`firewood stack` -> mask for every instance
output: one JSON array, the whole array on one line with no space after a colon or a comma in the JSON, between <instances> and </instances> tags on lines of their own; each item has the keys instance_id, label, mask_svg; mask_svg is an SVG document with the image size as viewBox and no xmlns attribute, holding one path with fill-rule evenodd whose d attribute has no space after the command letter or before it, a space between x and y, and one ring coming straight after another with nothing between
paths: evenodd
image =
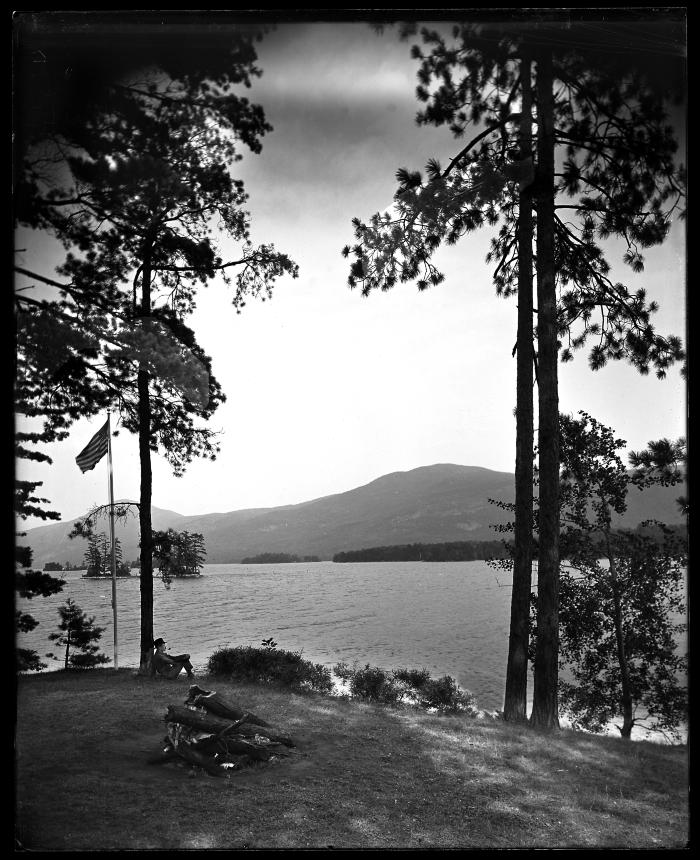
<instances>
[{"instance_id":1,"label":"firewood stack","mask_svg":"<svg viewBox=\"0 0 700 860\"><path fill-rule=\"evenodd\" d=\"M295 746L294 742L263 719L234 705L214 691L203 690L197 685L191 685L184 705L169 705L164 718L167 724L167 734L161 755L152 762L184 761L215 776L227 776L232 772L257 763L274 761L279 757L289 755L288 749Z\"/></svg>"}]
</instances>

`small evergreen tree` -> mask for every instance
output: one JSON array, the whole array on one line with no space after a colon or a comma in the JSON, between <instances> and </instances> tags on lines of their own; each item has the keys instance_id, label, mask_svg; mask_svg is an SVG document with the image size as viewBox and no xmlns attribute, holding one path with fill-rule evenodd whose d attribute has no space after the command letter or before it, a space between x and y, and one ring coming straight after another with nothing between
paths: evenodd
<instances>
[{"instance_id":1,"label":"small evergreen tree","mask_svg":"<svg viewBox=\"0 0 700 860\"><path fill-rule=\"evenodd\" d=\"M91 577L98 576L101 570L101 561L100 552L98 546L98 535L91 535L88 541L88 545L83 558L86 569L86 576Z\"/></svg>"},{"instance_id":2,"label":"small evergreen tree","mask_svg":"<svg viewBox=\"0 0 700 860\"><path fill-rule=\"evenodd\" d=\"M94 616L88 617L76 603L71 598L67 598L66 603L57 610L62 621L58 626L60 632L49 633L49 639L65 647L64 668L93 668L98 665L110 662L110 658L105 655L97 653L100 647L94 643L100 639L105 628L94 625ZM47 653L48 658L59 659L52 653ZM75 651L71 655L71 648Z\"/></svg>"},{"instance_id":3,"label":"small evergreen tree","mask_svg":"<svg viewBox=\"0 0 700 860\"><path fill-rule=\"evenodd\" d=\"M87 577L111 577L112 569L111 543L104 532L97 535L88 533L88 547L84 556ZM115 551L116 576L129 576L129 565L123 563L123 554L120 539L115 537L114 543Z\"/></svg>"}]
</instances>

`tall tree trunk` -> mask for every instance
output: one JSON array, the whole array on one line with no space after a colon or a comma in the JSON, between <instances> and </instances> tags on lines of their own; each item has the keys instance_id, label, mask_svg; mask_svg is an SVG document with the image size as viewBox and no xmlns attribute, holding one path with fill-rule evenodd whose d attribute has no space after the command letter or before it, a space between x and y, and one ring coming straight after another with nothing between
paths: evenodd
<instances>
[{"instance_id":1,"label":"tall tree trunk","mask_svg":"<svg viewBox=\"0 0 700 860\"><path fill-rule=\"evenodd\" d=\"M558 658L559 644L558 621L559 583L559 423L557 365L558 359L554 248L554 145L552 56L545 48L538 57L537 70L538 173L537 178L537 257L539 434L539 536L538 569L537 634L534 673L532 725L539 728L558 728Z\"/></svg>"},{"instance_id":2,"label":"tall tree trunk","mask_svg":"<svg viewBox=\"0 0 700 860\"><path fill-rule=\"evenodd\" d=\"M152 473L150 444L151 432L151 408L149 392L149 372L141 366L138 372L138 394L140 477L140 504L139 508L140 544L140 674L153 674L152 660L154 635L153 628L153 554L151 502L152 496ZM150 291L151 275L151 246L149 242L144 255L142 274L142 298L140 315L142 324L148 327L151 313L151 295Z\"/></svg>"},{"instance_id":3,"label":"tall tree trunk","mask_svg":"<svg viewBox=\"0 0 700 860\"><path fill-rule=\"evenodd\" d=\"M523 174L520 184L518 230L518 320L517 345L515 505L515 542L508 659L505 685L504 719L510 721L525 721L527 717L527 691L530 599L532 566L533 480L533 271L532 162L532 115L531 60L524 54L521 65L522 99L520 130L520 155Z\"/></svg>"}]
</instances>

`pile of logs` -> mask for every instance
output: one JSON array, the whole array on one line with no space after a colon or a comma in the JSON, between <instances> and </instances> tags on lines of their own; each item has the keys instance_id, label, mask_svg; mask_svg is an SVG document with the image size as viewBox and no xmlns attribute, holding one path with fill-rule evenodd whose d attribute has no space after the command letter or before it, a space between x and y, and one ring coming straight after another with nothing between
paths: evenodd
<instances>
[{"instance_id":1,"label":"pile of logs","mask_svg":"<svg viewBox=\"0 0 700 860\"><path fill-rule=\"evenodd\" d=\"M189 763L215 776L227 776L231 770L241 769L256 763L274 761L277 757L289 755L288 749L295 746L292 739L282 734L263 719L236 706L214 691L204 690L193 684L183 705L169 705L164 719L167 724L167 734L161 754L153 763L173 761Z\"/></svg>"}]
</instances>

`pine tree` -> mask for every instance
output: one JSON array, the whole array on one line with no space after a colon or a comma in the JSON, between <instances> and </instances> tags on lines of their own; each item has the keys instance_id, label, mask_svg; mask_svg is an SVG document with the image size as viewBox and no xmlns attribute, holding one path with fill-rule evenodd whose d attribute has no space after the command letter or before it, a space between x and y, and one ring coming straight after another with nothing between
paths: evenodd
<instances>
[{"instance_id":1,"label":"pine tree","mask_svg":"<svg viewBox=\"0 0 700 860\"><path fill-rule=\"evenodd\" d=\"M85 552L83 559L86 569L86 576L91 577L100 576L102 568L102 560L100 550L98 546L98 535L91 535L88 542L88 546Z\"/></svg>"},{"instance_id":2,"label":"pine tree","mask_svg":"<svg viewBox=\"0 0 700 860\"><path fill-rule=\"evenodd\" d=\"M203 39L200 51L157 39L147 46L127 42L114 68L106 68L94 48L101 38L87 28L76 39L73 68L76 89L65 93L65 111L54 126L47 124L39 81L45 71L32 68L28 58L41 42L27 29L19 53L26 77L24 99L37 95L37 121L19 130L17 222L57 237L67 251L57 282L31 270L21 270L30 283L54 284L61 297L49 303L34 302L29 295L16 294L27 328L61 321L67 336L48 377L31 375L25 398L27 414L56 416L64 428L79 414L94 414L95 406L108 404L119 411L122 425L138 436L141 471L139 509L141 544L141 672L149 672L153 638L152 495L151 452L161 449L177 475L197 456L216 457L217 443L206 423L224 397L211 369L211 363L183 319L193 311L196 289L217 277L233 285L233 306L239 313L248 296L270 297L276 279L287 273L296 278L297 266L271 245L251 245L243 182L231 176L241 142L254 153L261 151L260 138L271 129L261 108L235 93L236 85L248 86L257 69L254 43L260 34L243 28L211 35L215 46ZM216 231L241 245L237 259L221 258ZM38 367L34 337L24 340L27 366Z\"/></svg>"},{"instance_id":3,"label":"pine tree","mask_svg":"<svg viewBox=\"0 0 700 860\"><path fill-rule=\"evenodd\" d=\"M589 360L592 369L601 369L608 360L627 360L643 374L653 367L661 378L684 354L678 337L658 335L650 320L657 307L640 288L635 293L610 278L610 266L598 242L616 236L626 244L623 261L636 272L643 270L643 249L664 241L674 216L683 215L685 173L675 160L677 142L665 114L666 95L656 74L662 64L639 63L639 54L615 52L603 29L547 20L538 24L520 20L515 26L457 24L449 37L424 27L420 33L428 51L414 45L413 56L420 60L418 98L427 105L418 115L419 124L447 125L458 139L471 127L476 134L444 168L434 158L427 164L425 181L419 172L400 168L393 210L364 222L354 219L356 245L344 249L345 256L354 255L348 283L365 294L416 279L420 291L445 279L431 258L442 243L452 244L480 226L501 224L486 261L495 262L494 281L498 295L519 295L518 345L516 526L518 530L518 568L515 572L504 714L507 719L524 719L526 694L524 595L530 590L531 485L528 465L532 422L526 368L533 356L524 332L533 326L523 318L530 306L532 243L529 209L535 208L538 299L536 332L540 449L540 488L544 498L539 570L541 630L532 723L542 727L556 726L558 528L557 351L567 361L593 337ZM534 110L535 152L531 157L527 114L532 60L535 74ZM404 38L416 31L404 27Z\"/></svg>"},{"instance_id":4,"label":"pine tree","mask_svg":"<svg viewBox=\"0 0 700 860\"><path fill-rule=\"evenodd\" d=\"M64 668L93 668L98 665L108 663L111 659L105 655L98 653L100 647L96 644L105 629L94 624L94 617L88 617L72 599L68 598L63 606L59 607L58 612L61 620L58 626L60 632L49 634L48 638L61 646L65 646L64 659ZM50 653L46 656L56 659L54 654Z\"/></svg>"}]
</instances>

